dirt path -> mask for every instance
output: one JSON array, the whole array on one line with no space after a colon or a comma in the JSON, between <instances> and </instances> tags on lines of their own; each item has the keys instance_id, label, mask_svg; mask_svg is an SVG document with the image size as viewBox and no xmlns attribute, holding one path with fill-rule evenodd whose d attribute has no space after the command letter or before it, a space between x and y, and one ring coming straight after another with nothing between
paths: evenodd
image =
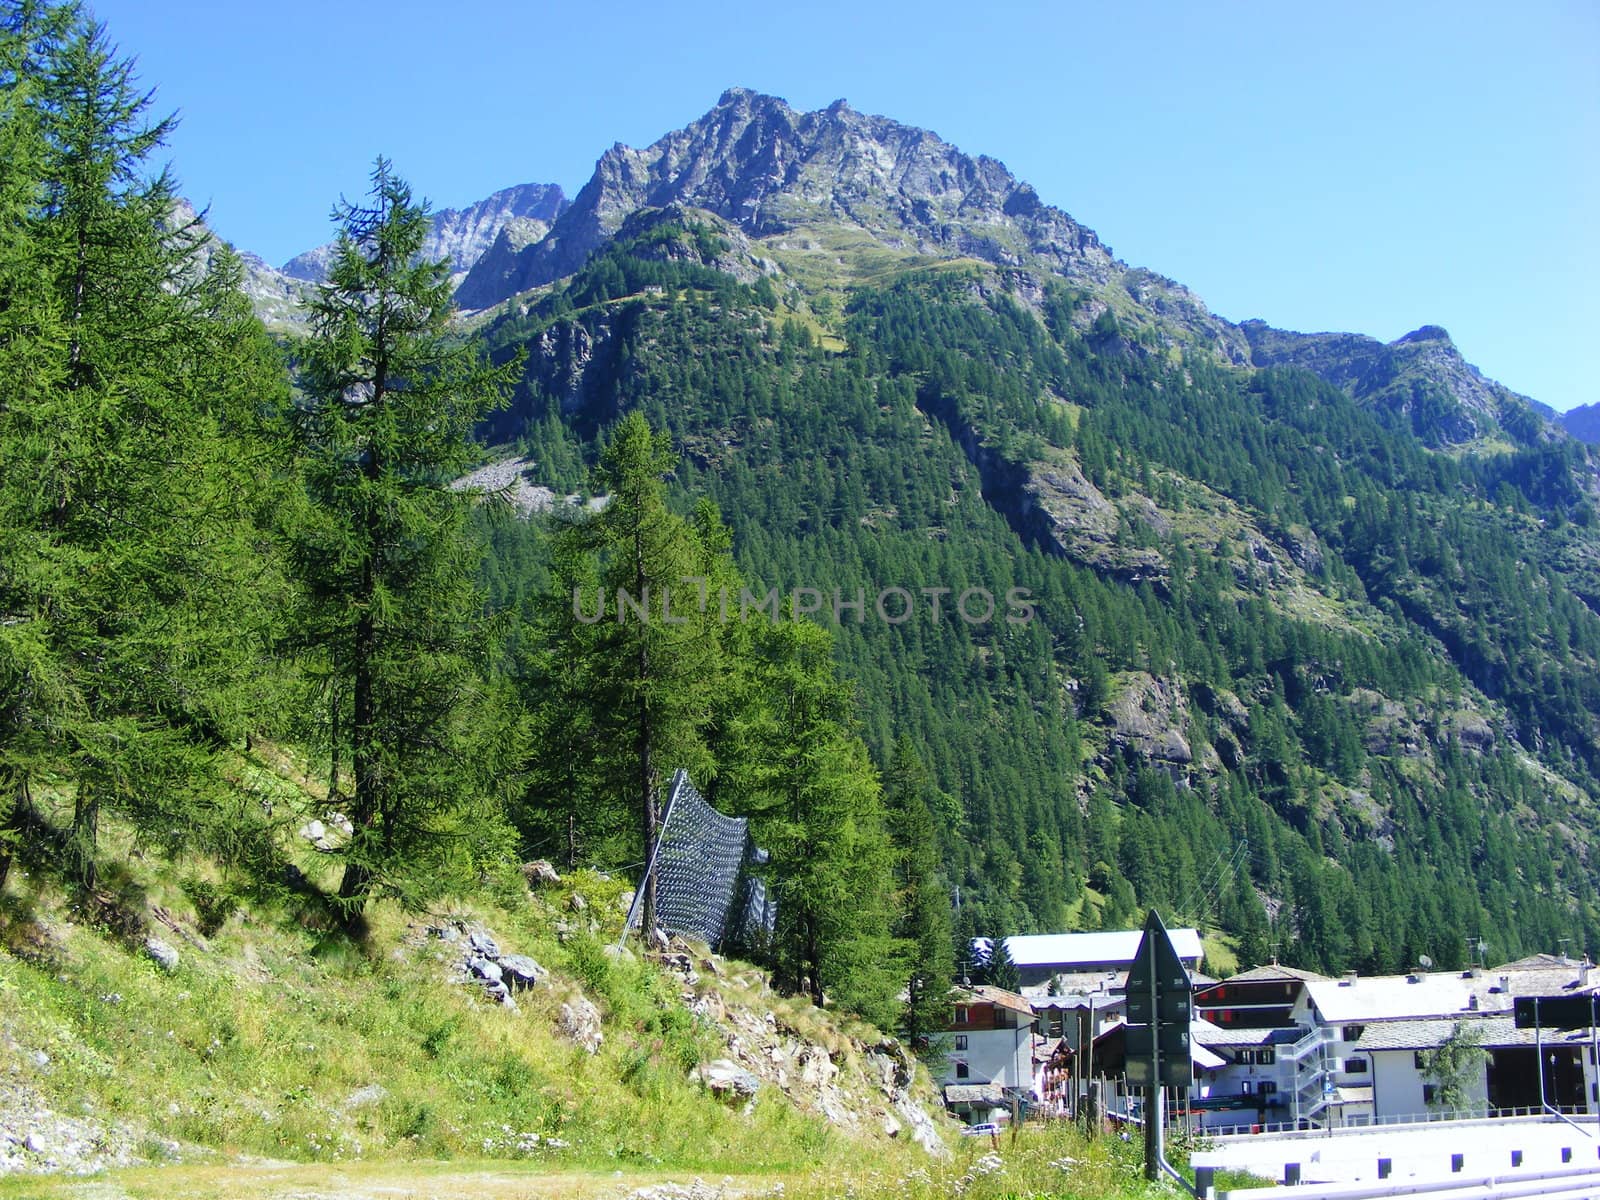
<instances>
[{"instance_id":1,"label":"dirt path","mask_svg":"<svg viewBox=\"0 0 1600 1200\"><path fill-rule=\"evenodd\" d=\"M288 1164L160 1167L114 1171L90 1179L54 1176L13 1176L0 1178L0 1200L460 1200L653 1200L732 1200L764 1194L785 1180L777 1176L741 1177L558 1171L501 1163L475 1165L458 1163L422 1163Z\"/></svg>"}]
</instances>

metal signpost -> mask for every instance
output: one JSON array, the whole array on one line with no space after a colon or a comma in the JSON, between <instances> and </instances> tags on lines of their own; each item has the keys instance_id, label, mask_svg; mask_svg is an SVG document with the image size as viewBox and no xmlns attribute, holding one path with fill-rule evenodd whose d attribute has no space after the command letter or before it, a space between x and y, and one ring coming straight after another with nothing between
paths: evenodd
<instances>
[{"instance_id":1,"label":"metal signpost","mask_svg":"<svg viewBox=\"0 0 1600 1200\"><path fill-rule=\"evenodd\" d=\"M1145 1178L1156 1181L1163 1170L1193 1194L1195 1188L1165 1160L1163 1143L1164 1087L1189 1088L1193 1083L1190 1037L1192 989L1190 977L1157 912L1152 909L1147 918L1140 946L1127 978L1126 1075L1128 1082L1145 1088Z\"/></svg>"}]
</instances>

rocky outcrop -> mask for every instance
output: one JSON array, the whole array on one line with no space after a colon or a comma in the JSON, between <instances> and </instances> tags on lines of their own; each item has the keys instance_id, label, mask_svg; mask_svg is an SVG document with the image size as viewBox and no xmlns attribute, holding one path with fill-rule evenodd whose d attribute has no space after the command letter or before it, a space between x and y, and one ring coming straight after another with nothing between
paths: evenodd
<instances>
[{"instance_id":1,"label":"rocky outcrop","mask_svg":"<svg viewBox=\"0 0 1600 1200\"><path fill-rule=\"evenodd\" d=\"M1112 742L1148 761L1177 768L1187 768L1195 757L1185 731L1188 725L1188 704L1181 685L1176 680L1161 680L1140 671L1119 676L1117 693L1109 706Z\"/></svg>"},{"instance_id":2,"label":"rocky outcrop","mask_svg":"<svg viewBox=\"0 0 1600 1200\"><path fill-rule=\"evenodd\" d=\"M1523 445L1562 436L1551 410L1485 377L1464 359L1444 329L1426 325L1386 344L1365 335L1346 333L1297 333L1274 329L1261 320L1249 320L1239 326L1249 343L1252 366L1263 367L1290 365L1307 369L1361 402L1392 411L1407 420L1420 438L1435 446L1458 444L1500 433Z\"/></svg>"},{"instance_id":3,"label":"rocky outcrop","mask_svg":"<svg viewBox=\"0 0 1600 1200\"><path fill-rule=\"evenodd\" d=\"M502 239L519 248L542 238L569 203L559 185L529 183L503 189L463 209L445 209L432 215L431 229L421 254L428 260L449 259L453 280L458 283L478 259ZM280 269L285 277L310 283L324 282L335 247L331 241L294 257Z\"/></svg>"},{"instance_id":4,"label":"rocky outcrop","mask_svg":"<svg viewBox=\"0 0 1600 1200\"><path fill-rule=\"evenodd\" d=\"M1600 401L1571 409L1560 417L1560 423L1570 435L1592 445L1600 445Z\"/></svg>"}]
</instances>

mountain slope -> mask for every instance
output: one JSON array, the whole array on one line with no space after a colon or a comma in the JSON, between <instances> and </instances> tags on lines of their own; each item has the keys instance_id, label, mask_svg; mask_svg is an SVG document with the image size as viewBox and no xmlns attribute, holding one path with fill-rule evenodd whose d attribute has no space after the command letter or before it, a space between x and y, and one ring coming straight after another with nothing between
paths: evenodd
<instances>
[{"instance_id":1,"label":"mountain slope","mask_svg":"<svg viewBox=\"0 0 1600 1200\"><path fill-rule=\"evenodd\" d=\"M817 112L797 112L777 98L737 88L726 91L708 114L639 151L619 144L606 152L574 202L539 240L508 236L498 239L463 278L456 298L466 309L488 309L512 296L572 275L640 209L672 205L704 210L736 226L798 280L825 288L864 281L887 265L970 259L1007 271L1021 291L1037 296L1045 277L1063 278L1091 298L1079 314L1085 326L1106 311L1145 331L1148 348L1198 347L1231 365L1304 365L1365 403L1411 425L1429 444L1532 445L1562 434L1552 411L1484 377L1463 359L1442 329L1427 325L1387 346L1359 334L1289 334L1254 320L1238 327L1210 313L1198 297L1171 279L1117 261L1093 232L1041 198L995 159L967 154L928 131L856 112L843 100Z\"/></svg>"},{"instance_id":2,"label":"mountain slope","mask_svg":"<svg viewBox=\"0 0 1600 1200\"><path fill-rule=\"evenodd\" d=\"M1392 416L1430 445L1441 446L1500 436L1520 445L1532 445L1561 435L1553 411L1487 378L1465 361L1445 330L1427 325L1386 344L1359 334L1300 334L1274 329L1257 320L1244 322L1240 327L1250 342L1252 363L1259 367L1290 365L1304 367L1358 399Z\"/></svg>"},{"instance_id":3,"label":"mountain slope","mask_svg":"<svg viewBox=\"0 0 1600 1200\"><path fill-rule=\"evenodd\" d=\"M877 588L1027 590L1040 601L1035 623L974 625L921 608L912 622L839 619L839 654L859 686L868 740L885 763L897 738L908 738L933 769L942 796L939 839L963 932L1118 923L1146 902L1239 931L1252 958L1276 941L1308 966L1400 969L1424 953L1453 964L1471 931L1496 928L1509 950L1541 945L1575 927L1600 944L1592 839L1600 833L1600 622L1570 561L1594 554L1593 465L1570 438L1491 456L1440 453L1413 426L1295 366L1224 367L1204 348L1177 355L1137 313L1118 313L1078 284L979 261L912 258L878 280L785 271L785 252L742 220L684 207L630 210L581 270L484 326L495 354L526 347L531 368L522 395L485 432L527 454L535 481L573 492L615 415L638 406L682 448L681 486L715 498L734 530L742 570L763 585L872 597ZM516 537L502 533L497 595L515 600ZM1392 352L1430 362L1438 340L1428 332ZM780 266L778 276L744 269L763 247ZM714 156L716 140L678 152L684 162Z\"/></svg>"}]
</instances>

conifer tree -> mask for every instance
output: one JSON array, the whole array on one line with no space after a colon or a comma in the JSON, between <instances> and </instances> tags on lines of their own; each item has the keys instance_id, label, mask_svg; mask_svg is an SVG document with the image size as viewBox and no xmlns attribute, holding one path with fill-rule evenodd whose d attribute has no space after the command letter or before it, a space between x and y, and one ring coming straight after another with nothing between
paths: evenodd
<instances>
[{"instance_id":1,"label":"conifer tree","mask_svg":"<svg viewBox=\"0 0 1600 1200\"><path fill-rule=\"evenodd\" d=\"M374 167L367 204L339 203L333 214L341 228L328 278L312 303L312 336L304 360L305 399L294 420L306 496L289 529L289 556L303 595L304 646L310 672L331 682L337 731L329 736L348 757L352 772L351 823L338 902L353 920L375 889L415 901L435 890L462 832L461 819L483 792L482 672L488 667L466 517L473 498L450 484L475 458L469 435L478 419L500 402L519 363L493 369L449 335L452 310L448 262L421 259L428 213L381 156Z\"/></svg>"},{"instance_id":2,"label":"conifer tree","mask_svg":"<svg viewBox=\"0 0 1600 1200\"><path fill-rule=\"evenodd\" d=\"M990 937L990 949L985 971L985 976L989 985L1006 990L1016 992L1020 986L1020 977L1016 966L1012 958L1004 935L996 933Z\"/></svg>"},{"instance_id":3,"label":"conifer tree","mask_svg":"<svg viewBox=\"0 0 1600 1200\"><path fill-rule=\"evenodd\" d=\"M719 598L711 594L708 576L726 556L726 546L707 547L696 528L667 505L665 479L675 464L669 435L652 431L643 415L634 411L617 423L593 479L607 500L598 513L575 520L558 540L555 558L557 582L524 683L535 696L532 806L574 829L584 825L589 836L630 846L649 863L657 838L661 787L682 766L704 787L713 773L703 734L709 722L717 660ZM655 880L649 876L643 889L642 928L653 929ZM630 838L614 821L621 814L637 833Z\"/></svg>"},{"instance_id":4,"label":"conifer tree","mask_svg":"<svg viewBox=\"0 0 1600 1200\"><path fill-rule=\"evenodd\" d=\"M920 1053L937 1052L931 1037L942 1027L955 972L950 907L940 869L941 849L934 821L924 797L933 787L932 778L909 739L898 739L886 781L886 802L896 850L896 882L899 889L898 935L908 944L906 996L901 1026L908 1043Z\"/></svg>"},{"instance_id":5,"label":"conifer tree","mask_svg":"<svg viewBox=\"0 0 1600 1200\"><path fill-rule=\"evenodd\" d=\"M268 406L283 380L227 270L207 271L195 222L177 216L172 181L145 166L173 125L147 117L151 102L98 26L80 19L77 8L11 7L6 19L6 171L5 314L0 365L7 387L0 425L6 468L0 503L6 636L0 649L1 771L24 797L30 775L47 770L72 779L76 798L68 864L84 888L96 888L97 831L103 805L119 806L148 836L168 844L194 838L218 800L213 756L232 731L217 704L216 681L252 640L220 616L238 597L226 567L249 516L238 465L249 458L228 435L240 413Z\"/></svg>"}]
</instances>

